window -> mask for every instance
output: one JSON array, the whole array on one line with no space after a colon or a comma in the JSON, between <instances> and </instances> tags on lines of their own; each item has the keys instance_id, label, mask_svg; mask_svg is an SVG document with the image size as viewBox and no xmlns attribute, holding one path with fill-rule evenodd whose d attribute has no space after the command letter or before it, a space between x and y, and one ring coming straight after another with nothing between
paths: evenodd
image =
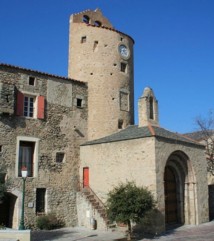
<instances>
[{"instance_id":1,"label":"window","mask_svg":"<svg viewBox=\"0 0 214 241\"><path fill-rule=\"evenodd\" d=\"M86 36L83 36L81 39L81 43L86 43Z\"/></svg>"},{"instance_id":2,"label":"window","mask_svg":"<svg viewBox=\"0 0 214 241\"><path fill-rule=\"evenodd\" d=\"M100 21L95 21L94 24L95 26L100 27L102 25Z\"/></svg>"},{"instance_id":3,"label":"window","mask_svg":"<svg viewBox=\"0 0 214 241\"><path fill-rule=\"evenodd\" d=\"M39 143L39 139L34 137L17 136L16 157L16 177L21 177L21 171L22 167L26 167L28 172L28 177L36 177L38 174L38 157Z\"/></svg>"},{"instance_id":4,"label":"window","mask_svg":"<svg viewBox=\"0 0 214 241\"><path fill-rule=\"evenodd\" d=\"M121 63L121 72L125 72L126 74L127 68L127 64L125 63Z\"/></svg>"},{"instance_id":5,"label":"window","mask_svg":"<svg viewBox=\"0 0 214 241\"><path fill-rule=\"evenodd\" d=\"M86 105L85 104L84 96L80 95L77 95L75 99L74 100L74 106L76 106L78 108L82 108Z\"/></svg>"},{"instance_id":6,"label":"window","mask_svg":"<svg viewBox=\"0 0 214 241\"><path fill-rule=\"evenodd\" d=\"M32 142L20 141L19 154L19 159L18 172L18 176L21 177L21 173L22 167L26 167L28 172L28 177L32 177L33 175L33 160L35 144L36 143Z\"/></svg>"},{"instance_id":7,"label":"window","mask_svg":"<svg viewBox=\"0 0 214 241\"><path fill-rule=\"evenodd\" d=\"M90 20L90 18L86 15L84 15L82 21L87 24L89 24Z\"/></svg>"},{"instance_id":8,"label":"window","mask_svg":"<svg viewBox=\"0 0 214 241\"><path fill-rule=\"evenodd\" d=\"M32 97L24 96L24 116L29 117L33 117L34 111L34 98Z\"/></svg>"},{"instance_id":9,"label":"window","mask_svg":"<svg viewBox=\"0 0 214 241\"><path fill-rule=\"evenodd\" d=\"M2 145L0 145L0 153L2 153Z\"/></svg>"},{"instance_id":10,"label":"window","mask_svg":"<svg viewBox=\"0 0 214 241\"><path fill-rule=\"evenodd\" d=\"M45 201L46 197L46 189L44 188L37 188L36 191L36 214L41 214L45 213L45 209L46 203Z\"/></svg>"},{"instance_id":11,"label":"window","mask_svg":"<svg viewBox=\"0 0 214 241\"><path fill-rule=\"evenodd\" d=\"M123 111L129 111L129 93L124 91L120 91L120 110Z\"/></svg>"},{"instance_id":12,"label":"window","mask_svg":"<svg viewBox=\"0 0 214 241\"><path fill-rule=\"evenodd\" d=\"M35 77L29 77L29 85L30 85L34 86L35 84Z\"/></svg>"},{"instance_id":13,"label":"window","mask_svg":"<svg viewBox=\"0 0 214 241\"><path fill-rule=\"evenodd\" d=\"M62 152L57 152L56 155L56 162L58 163L62 163L64 160L64 156L66 155Z\"/></svg>"},{"instance_id":14,"label":"window","mask_svg":"<svg viewBox=\"0 0 214 241\"><path fill-rule=\"evenodd\" d=\"M82 99L77 98L77 107L82 107Z\"/></svg>"},{"instance_id":15,"label":"window","mask_svg":"<svg viewBox=\"0 0 214 241\"><path fill-rule=\"evenodd\" d=\"M123 129L123 121L124 120L120 119L118 121L118 129Z\"/></svg>"},{"instance_id":16,"label":"window","mask_svg":"<svg viewBox=\"0 0 214 241\"><path fill-rule=\"evenodd\" d=\"M93 51L96 51L97 50L98 42L99 41L94 41L94 44Z\"/></svg>"},{"instance_id":17,"label":"window","mask_svg":"<svg viewBox=\"0 0 214 241\"><path fill-rule=\"evenodd\" d=\"M31 117L32 118L44 119L44 114L45 100L44 96L40 96L25 94L21 92L18 92L17 95L16 114L19 116Z\"/></svg>"}]
</instances>

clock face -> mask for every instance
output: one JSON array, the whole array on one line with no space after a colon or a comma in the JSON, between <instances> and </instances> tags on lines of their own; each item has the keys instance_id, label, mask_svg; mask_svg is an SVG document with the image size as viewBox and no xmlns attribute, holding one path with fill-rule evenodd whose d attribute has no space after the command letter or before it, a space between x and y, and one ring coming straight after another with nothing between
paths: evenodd
<instances>
[{"instance_id":1,"label":"clock face","mask_svg":"<svg viewBox=\"0 0 214 241\"><path fill-rule=\"evenodd\" d=\"M128 46L122 45L119 46L119 51L122 57L127 58L129 57L129 49L126 47Z\"/></svg>"}]
</instances>

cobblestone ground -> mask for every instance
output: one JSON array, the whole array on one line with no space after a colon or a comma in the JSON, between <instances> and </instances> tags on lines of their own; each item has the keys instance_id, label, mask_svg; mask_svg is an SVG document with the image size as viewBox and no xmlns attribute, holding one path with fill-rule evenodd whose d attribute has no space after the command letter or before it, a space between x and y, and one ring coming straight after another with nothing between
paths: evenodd
<instances>
[{"instance_id":1,"label":"cobblestone ground","mask_svg":"<svg viewBox=\"0 0 214 241\"><path fill-rule=\"evenodd\" d=\"M90 230L82 228L65 228L56 230L48 231L32 231L32 241L124 241L124 233L116 231L112 232L113 231L107 231L107 232L95 230ZM214 241L214 221L208 223L202 224L198 226L184 226L174 229L168 231L164 234L160 236L153 237L149 237L138 235L135 240L138 241L148 241L152 240L165 241L190 241L188 240L197 241Z\"/></svg>"}]
</instances>

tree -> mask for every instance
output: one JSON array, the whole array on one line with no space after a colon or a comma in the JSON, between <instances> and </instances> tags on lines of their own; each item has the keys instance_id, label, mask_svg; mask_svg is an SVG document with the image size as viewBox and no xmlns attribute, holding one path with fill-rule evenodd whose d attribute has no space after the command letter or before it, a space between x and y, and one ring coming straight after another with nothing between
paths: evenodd
<instances>
[{"instance_id":1,"label":"tree","mask_svg":"<svg viewBox=\"0 0 214 241\"><path fill-rule=\"evenodd\" d=\"M107 205L107 215L110 221L121 222L128 225L128 240L131 240L132 227L131 224L132 222L139 223L143 218L146 213L155 207L155 202L153 196L150 191L143 187L137 187L134 182L129 182L125 184L120 184L116 187L108 194Z\"/></svg>"},{"instance_id":2,"label":"tree","mask_svg":"<svg viewBox=\"0 0 214 241\"><path fill-rule=\"evenodd\" d=\"M200 140L204 143L206 147L207 165L207 169L210 174L214 175L214 115L212 111L210 111L207 118L202 118L201 116L196 118L196 124L199 128L200 132Z\"/></svg>"}]
</instances>

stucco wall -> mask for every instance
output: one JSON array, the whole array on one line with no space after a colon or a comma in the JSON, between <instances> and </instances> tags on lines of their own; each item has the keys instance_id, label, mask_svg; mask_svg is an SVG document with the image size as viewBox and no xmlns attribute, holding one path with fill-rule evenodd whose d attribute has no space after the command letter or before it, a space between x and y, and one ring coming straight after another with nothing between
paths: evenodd
<instances>
[{"instance_id":1,"label":"stucco wall","mask_svg":"<svg viewBox=\"0 0 214 241\"><path fill-rule=\"evenodd\" d=\"M81 152L80 180L83 180L83 167L89 167L89 185L101 199L105 202L107 193L120 182L135 181L137 185L148 187L152 192L157 200L157 205L161 215L160 224L164 228L163 223L165 212L164 183L164 172L167 161L172 154L176 152L182 153L187 159L180 159L186 169L182 172L186 171L183 189L184 201L184 222L187 224L198 224L208 221L208 195L206 173L206 162L203 147L198 147L186 144L185 143L179 144L174 141L165 140L152 137L137 139L109 143L83 146L81 146Z\"/></svg>"},{"instance_id":2,"label":"stucco wall","mask_svg":"<svg viewBox=\"0 0 214 241\"><path fill-rule=\"evenodd\" d=\"M155 195L156 191L156 178L155 161L154 138L145 138L143 141L139 139L134 140L130 141L123 141L111 143L85 146L81 146L81 152L80 180L83 180L83 167L89 167L89 185L95 192L103 202L105 202L107 193L112 190L114 186L118 185L119 182L123 183L127 181L135 181L137 185L142 186L147 186ZM150 150L151 152L147 151Z\"/></svg>"}]
</instances>

